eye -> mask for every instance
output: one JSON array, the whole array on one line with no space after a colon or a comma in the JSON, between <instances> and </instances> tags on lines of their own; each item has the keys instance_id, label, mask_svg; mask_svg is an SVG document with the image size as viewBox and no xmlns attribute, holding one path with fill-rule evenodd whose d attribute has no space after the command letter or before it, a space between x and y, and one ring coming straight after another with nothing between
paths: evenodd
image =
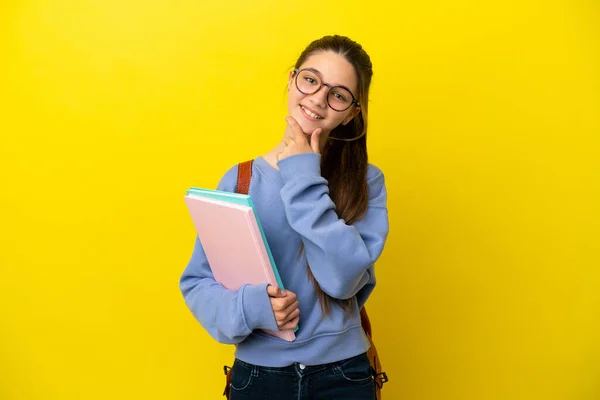
<instances>
[{"instance_id":1,"label":"eye","mask_svg":"<svg viewBox=\"0 0 600 400\"><path fill-rule=\"evenodd\" d=\"M307 76L303 79L307 82L311 84L315 84L316 82L316 81L313 77Z\"/></svg>"},{"instance_id":2,"label":"eye","mask_svg":"<svg viewBox=\"0 0 600 400\"><path fill-rule=\"evenodd\" d=\"M342 101L342 102L346 102L346 97L342 94L338 92L334 92L333 94L336 99Z\"/></svg>"}]
</instances>

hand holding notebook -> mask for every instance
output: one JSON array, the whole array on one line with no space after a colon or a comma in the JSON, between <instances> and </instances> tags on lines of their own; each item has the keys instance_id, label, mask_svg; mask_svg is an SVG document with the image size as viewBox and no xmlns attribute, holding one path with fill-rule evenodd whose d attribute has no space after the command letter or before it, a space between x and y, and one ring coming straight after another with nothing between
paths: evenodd
<instances>
[{"instance_id":1,"label":"hand holding notebook","mask_svg":"<svg viewBox=\"0 0 600 400\"><path fill-rule=\"evenodd\" d=\"M290 291L283 290L274 286L268 286L267 290L278 327L282 330L290 329L298 324L299 314L298 302L296 294Z\"/></svg>"},{"instance_id":2,"label":"hand holding notebook","mask_svg":"<svg viewBox=\"0 0 600 400\"><path fill-rule=\"evenodd\" d=\"M241 286L245 284L260 284L266 282L275 287L284 289L265 236L259 221L256 216L254 207L250 196L241 194L195 188L190 188L184 198L215 279L227 289L237 290ZM266 332L288 341L296 340L292 330L272 331L267 329Z\"/></svg>"}]
</instances>

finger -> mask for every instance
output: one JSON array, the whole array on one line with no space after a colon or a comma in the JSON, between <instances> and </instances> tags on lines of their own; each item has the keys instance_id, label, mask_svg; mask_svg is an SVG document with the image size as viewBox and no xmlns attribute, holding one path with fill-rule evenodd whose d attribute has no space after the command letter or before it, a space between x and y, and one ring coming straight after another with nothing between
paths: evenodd
<instances>
[{"instance_id":1,"label":"finger","mask_svg":"<svg viewBox=\"0 0 600 400\"><path fill-rule=\"evenodd\" d=\"M278 326L280 326L288 322L292 319L296 317L299 313L300 312L298 308L296 308L292 310L287 310L278 311L274 313Z\"/></svg>"},{"instance_id":2,"label":"finger","mask_svg":"<svg viewBox=\"0 0 600 400\"><path fill-rule=\"evenodd\" d=\"M290 314L280 318L276 319L277 323L277 326L280 328L285 325L289 323L300 316L300 311L298 308L291 313Z\"/></svg>"},{"instance_id":3,"label":"finger","mask_svg":"<svg viewBox=\"0 0 600 400\"><path fill-rule=\"evenodd\" d=\"M281 330L292 330L296 328L298 324L299 320L299 317L294 318L294 319L280 327L278 328Z\"/></svg>"},{"instance_id":4,"label":"finger","mask_svg":"<svg viewBox=\"0 0 600 400\"><path fill-rule=\"evenodd\" d=\"M283 290L276 286L272 285L268 285L267 288L267 294L271 297L286 297L287 294L285 290Z\"/></svg>"},{"instance_id":5,"label":"finger","mask_svg":"<svg viewBox=\"0 0 600 400\"><path fill-rule=\"evenodd\" d=\"M287 291L286 298L282 300L286 305L286 307L294 303L295 302L297 302L297 298L296 294L290 291Z\"/></svg>"},{"instance_id":6,"label":"finger","mask_svg":"<svg viewBox=\"0 0 600 400\"><path fill-rule=\"evenodd\" d=\"M299 303L300 302L296 301L293 303L288 305L283 312L284 312L286 316L292 313L296 310L298 309Z\"/></svg>"},{"instance_id":7,"label":"finger","mask_svg":"<svg viewBox=\"0 0 600 400\"><path fill-rule=\"evenodd\" d=\"M283 325L289 322L298 317L299 317L300 313L300 310L297 308L286 317L284 321L284 324L281 325Z\"/></svg>"},{"instance_id":8,"label":"finger","mask_svg":"<svg viewBox=\"0 0 600 400\"><path fill-rule=\"evenodd\" d=\"M271 303L273 310L275 313L277 318L281 319L281 313L285 314L285 310L289 307L289 303L287 303L285 299L271 297Z\"/></svg>"},{"instance_id":9,"label":"finger","mask_svg":"<svg viewBox=\"0 0 600 400\"><path fill-rule=\"evenodd\" d=\"M298 302L296 301L290 304L286 299L275 298L271 298L271 305L276 317L276 319L280 320L285 319L285 317L298 307Z\"/></svg>"},{"instance_id":10,"label":"finger","mask_svg":"<svg viewBox=\"0 0 600 400\"><path fill-rule=\"evenodd\" d=\"M289 156L289 152L286 147L284 150L276 154L276 158L277 162L278 162L283 160Z\"/></svg>"},{"instance_id":11,"label":"finger","mask_svg":"<svg viewBox=\"0 0 600 400\"><path fill-rule=\"evenodd\" d=\"M301 138L305 140L306 140L305 136L301 128L296 120L291 116L286 116L286 120L296 138Z\"/></svg>"},{"instance_id":12,"label":"finger","mask_svg":"<svg viewBox=\"0 0 600 400\"><path fill-rule=\"evenodd\" d=\"M320 154L320 137L322 130L321 128L317 128L312 134L311 136L311 140L310 144L312 149L314 153L319 154Z\"/></svg>"},{"instance_id":13,"label":"finger","mask_svg":"<svg viewBox=\"0 0 600 400\"><path fill-rule=\"evenodd\" d=\"M275 305L273 308L275 317L277 321L285 321L289 320L288 316L298 309L297 305L293 306L289 306L287 307L284 305Z\"/></svg>"}]
</instances>

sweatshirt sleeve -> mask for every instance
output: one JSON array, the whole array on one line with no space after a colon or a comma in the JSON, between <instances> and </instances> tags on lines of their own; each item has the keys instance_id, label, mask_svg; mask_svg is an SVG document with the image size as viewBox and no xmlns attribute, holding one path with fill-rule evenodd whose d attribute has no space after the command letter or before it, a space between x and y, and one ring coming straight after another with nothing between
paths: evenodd
<instances>
[{"instance_id":1,"label":"sweatshirt sleeve","mask_svg":"<svg viewBox=\"0 0 600 400\"><path fill-rule=\"evenodd\" d=\"M310 269L323 291L334 298L347 299L359 294L359 301L363 304L375 285L374 264L381 254L388 234L389 226L386 202L387 198L383 173L375 167L375 173L368 181L369 198L367 211L363 218L350 225L338 217L335 206L329 194L328 181L321 176L320 167L321 155L313 153L304 153L285 158L278 163L284 184L281 193L288 221L293 229L302 236Z\"/></svg>"},{"instance_id":2,"label":"sweatshirt sleeve","mask_svg":"<svg viewBox=\"0 0 600 400\"><path fill-rule=\"evenodd\" d=\"M186 304L196 319L208 332L211 336L221 343L230 344L236 344L242 342L254 329L265 329L278 330L276 322L268 295L266 290L267 284L249 285L243 285L237 290L231 290L227 289L215 280L200 241L196 235L195 246L190 260L180 279L180 288ZM237 174L237 168L235 167L224 176L217 189L234 192Z\"/></svg>"}]
</instances>

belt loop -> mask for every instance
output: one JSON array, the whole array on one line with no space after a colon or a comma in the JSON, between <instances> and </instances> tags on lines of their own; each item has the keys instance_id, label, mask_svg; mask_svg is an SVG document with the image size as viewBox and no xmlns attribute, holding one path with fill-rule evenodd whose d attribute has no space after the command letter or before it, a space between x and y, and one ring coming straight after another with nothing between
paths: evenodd
<instances>
[{"instance_id":1,"label":"belt loop","mask_svg":"<svg viewBox=\"0 0 600 400\"><path fill-rule=\"evenodd\" d=\"M251 376L257 378L255 377L259 377L259 371L260 367L257 365L253 365L251 373Z\"/></svg>"},{"instance_id":2,"label":"belt loop","mask_svg":"<svg viewBox=\"0 0 600 400\"><path fill-rule=\"evenodd\" d=\"M342 371L339 365L339 363L335 363L331 365L331 370L332 368L333 372L338 374L342 373Z\"/></svg>"}]
</instances>

